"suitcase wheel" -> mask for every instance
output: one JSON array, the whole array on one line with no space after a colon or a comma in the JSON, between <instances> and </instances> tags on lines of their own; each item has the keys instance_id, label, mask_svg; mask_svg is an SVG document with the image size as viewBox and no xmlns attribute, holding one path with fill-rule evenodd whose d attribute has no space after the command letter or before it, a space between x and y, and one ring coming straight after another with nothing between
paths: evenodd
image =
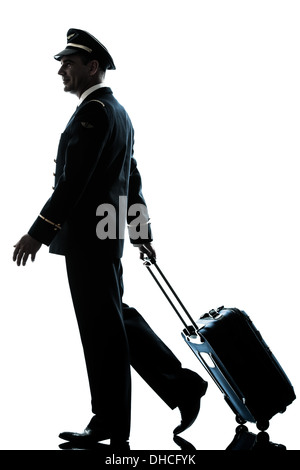
<instances>
[{"instance_id":1,"label":"suitcase wheel","mask_svg":"<svg viewBox=\"0 0 300 470\"><path fill-rule=\"evenodd\" d=\"M243 432L247 432L248 430L247 426L243 425L245 424L240 424L242 425L237 426L235 431L237 435L238 434Z\"/></svg>"},{"instance_id":2,"label":"suitcase wheel","mask_svg":"<svg viewBox=\"0 0 300 470\"><path fill-rule=\"evenodd\" d=\"M269 427L269 421L267 420L261 419L263 420L258 420L256 423L256 427L261 431L266 431Z\"/></svg>"},{"instance_id":3,"label":"suitcase wheel","mask_svg":"<svg viewBox=\"0 0 300 470\"><path fill-rule=\"evenodd\" d=\"M235 418L237 423L242 425L246 423L247 421L239 415L235 415L237 416Z\"/></svg>"}]
</instances>

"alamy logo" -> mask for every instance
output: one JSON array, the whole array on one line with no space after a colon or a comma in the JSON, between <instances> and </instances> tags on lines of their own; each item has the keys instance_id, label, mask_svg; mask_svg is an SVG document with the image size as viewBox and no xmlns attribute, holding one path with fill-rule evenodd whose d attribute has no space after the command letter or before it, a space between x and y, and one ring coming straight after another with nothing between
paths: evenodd
<instances>
[{"instance_id":1,"label":"alamy logo","mask_svg":"<svg viewBox=\"0 0 300 470\"><path fill-rule=\"evenodd\" d=\"M127 196L120 196L119 198L118 211L112 204L104 203L98 206L96 212L96 216L101 217L100 221L96 224L96 234L98 238L102 240L107 239L125 239L125 232L126 220L130 220L128 227L130 240L148 239L148 229L149 219L147 207L142 204L134 204L128 207L128 201Z\"/></svg>"}]
</instances>

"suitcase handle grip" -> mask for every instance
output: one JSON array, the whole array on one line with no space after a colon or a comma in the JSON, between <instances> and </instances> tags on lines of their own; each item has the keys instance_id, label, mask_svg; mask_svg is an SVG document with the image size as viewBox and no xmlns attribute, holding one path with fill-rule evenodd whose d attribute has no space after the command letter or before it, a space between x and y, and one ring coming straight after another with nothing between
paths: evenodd
<instances>
[{"instance_id":1,"label":"suitcase handle grip","mask_svg":"<svg viewBox=\"0 0 300 470\"><path fill-rule=\"evenodd\" d=\"M165 296L187 330L190 333L188 334L197 333L198 329L199 329L197 323L193 319L186 308L165 276L157 264L156 260L153 258L146 258L144 264L151 275ZM191 326L188 325L180 313L159 281L153 272L151 268L153 264L164 281L181 307L192 324L192 332L191 330Z\"/></svg>"}]
</instances>

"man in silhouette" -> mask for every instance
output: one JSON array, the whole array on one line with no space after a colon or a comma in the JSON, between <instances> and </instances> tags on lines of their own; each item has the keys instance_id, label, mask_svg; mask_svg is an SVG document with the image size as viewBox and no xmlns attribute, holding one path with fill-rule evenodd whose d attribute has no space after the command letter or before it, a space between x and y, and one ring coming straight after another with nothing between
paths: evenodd
<instances>
[{"instance_id":1,"label":"man in silhouette","mask_svg":"<svg viewBox=\"0 0 300 470\"><path fill-rule=\"evenodd\" d=\"M60 139L56 161L55 182L53 192L30 229L15 246L13 260L25 266L30 255L33 262L42 244L50 246L50 252L65 256L68 279L84 352L91 394L93 418L82 433L66 432L60 434L60 438L73 442L97 442L109 438L114 449L129 449L131 384L130 365L134 367L143 378L172 409L179 407L182 421L173 432L177 435L191 425L198 415L201 397L206 393L207 383L193 371L183 369L180 362L169 349L157 336L138 312L122 302L123 289L121 260L124 242L123 234L127 217L130 241L139 248L140 257L156 258L147 208L141 189L141 178L133 152L134 131L127 113L115 98L111 89L104 84L105 71L116 69L113 60L106 48L92 35L82 30L70 29L67 34L67 47L54 58L62 63L58 73L62 78L65 91L75 94L79 99L79 104Z\"/></svg>"}]
</instances>

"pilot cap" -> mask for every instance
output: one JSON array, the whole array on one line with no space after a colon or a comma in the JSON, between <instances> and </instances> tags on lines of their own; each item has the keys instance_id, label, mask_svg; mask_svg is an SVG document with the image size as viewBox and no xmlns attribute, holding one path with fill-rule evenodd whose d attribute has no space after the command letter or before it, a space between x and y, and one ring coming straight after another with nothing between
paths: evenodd
<instances>
[{"instance_id":1,"label":"pilot cap","mask_svg":"<svg viewBox=\"0 0 300 470\"><path fill-rule=\"evenodd\" d=\"M105 70L107 69L111 70L115 70L116 68L112 58L105 46L99 42L96 38L89 33L85 31L73 28L68 30L67 35L67 44L66 48L53 57L57 60L61 60L62 57L74 54L81 52L85 52L88 57L90 53L91 59L95 59L99 61L100 67Z\"/></svg>"}]
</instances>

